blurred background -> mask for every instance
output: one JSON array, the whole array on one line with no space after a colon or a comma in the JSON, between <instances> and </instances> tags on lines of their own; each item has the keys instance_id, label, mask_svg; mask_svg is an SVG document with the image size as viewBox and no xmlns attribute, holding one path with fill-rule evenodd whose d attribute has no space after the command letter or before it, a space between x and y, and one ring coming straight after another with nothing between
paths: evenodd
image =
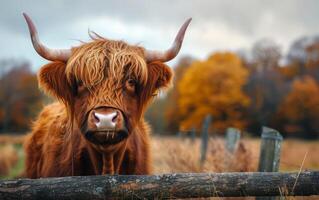
<instances>
[{"instance_id":1,"label":"blurred background","mask_svg":"<svg viewBox=\"0 0 319 200\"><path fill-rule=\"evenodd\" d=\"M266 2L253 0L241 1L189 1L177 0L147 1L89 1L79 0L75 2L58 0L38 1L26 1L12 0L1 3L0 12L0 140L0 177L17 177L23 172L23 136L29 131L33 121L43 106L53 101L38 89L36 73L46 61L36 54L32 46L26 24L22 16L22 12L29 13L37 26L41 40L51 48L67 48L80 45L81 41L89 41L88 28L107 38L124 40L132 44L137 44L149 49L165 49L170 45L182 23L189 17L193 18L185 37L182 49L177 58L168 63L175 72L174 87L167 91L163 91L146 112L146 118L153 127L153 146L155 165L155 172L216 171L257 171L261 126L267 126L279 131L284 137L280 170L298 170L305 157L304 168L319 169L318 148L319 128L319 2L314 0L301 1L293 0L276 1L272 0ZM234 127L241 131L241 140L233 160L234 165L219 165L224 153L223 138L228 127ZM208 128L209 138L208 157L204 167L198 164L200 145L199 139L204 119L208 115L213 116ZM192 131L193 139L186 138Z\"/></svg>"}]
</instances>

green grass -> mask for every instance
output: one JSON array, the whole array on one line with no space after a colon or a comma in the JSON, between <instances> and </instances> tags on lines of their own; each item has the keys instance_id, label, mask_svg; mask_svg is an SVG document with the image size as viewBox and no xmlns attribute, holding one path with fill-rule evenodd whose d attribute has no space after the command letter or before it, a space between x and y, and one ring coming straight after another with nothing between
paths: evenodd
<instances>
[{"instance_id":1,"label":"green grass","mask_svg":"<svg viewBox=\"0 0 319 200\"><path fill-rule=\"evenodd\" d=\"M24 153L23 148L21 144L15 144L14 147L17 150L18 154L18 160L15 166L10 170L9 175L2 177L0 177L0 179L12 179L20 176L22 173L24 169L25 156Z\"/></svg>"}]
</instances>

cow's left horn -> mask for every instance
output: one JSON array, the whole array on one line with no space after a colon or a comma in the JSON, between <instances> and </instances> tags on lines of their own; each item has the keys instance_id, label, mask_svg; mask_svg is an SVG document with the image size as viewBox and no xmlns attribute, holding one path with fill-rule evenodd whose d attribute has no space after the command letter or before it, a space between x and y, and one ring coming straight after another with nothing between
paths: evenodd
<instances>
[{"instance_id":1,"label":"cow's left horn","mask_svg":"<svg viewBox=\"0 0 319 200\"><path fill-rule=\"evenodd\" d=\"M69 49L51 49L42 44L39 39L37 30L34 24L29 16L25 13L23 13L23 15L28 25L29 30L30 34L34 49L36 50L39 55L48 60L53 61L60 61L67 62L71 54L71 50Z\"/></svg>"},{"instance_id":2,"label":"cow's left horn","mask_svg":"<svg viewBox=\"0 0 319 200\"><path fill-rule=\"evenodd\" d=\"M146 50L145 57L146 57L146 61L149 63L153 61L157 61L166 62L171 60L176 57L179 52L183 42L184 37L186 30L192 19L193 18L189 18L182 26L177 34L173 44L168 50L164 51L160 51Z\"/></svg>"}]
</instances>

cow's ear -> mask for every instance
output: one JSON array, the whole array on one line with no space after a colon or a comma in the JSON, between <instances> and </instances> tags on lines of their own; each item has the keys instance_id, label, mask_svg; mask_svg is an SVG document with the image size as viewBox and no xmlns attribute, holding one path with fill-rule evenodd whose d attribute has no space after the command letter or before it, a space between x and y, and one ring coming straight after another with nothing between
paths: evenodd
<instances>
[{"instance_id":1,"label":"cow's ear","mask_svg":"<svg viewBox=\"0 0 319 200\"><path fill-rule=\"evenodd\" d=\"M41 88L48 94L60 100L61 100L65 103L70 104L72 100L74 95L72 86L68 81L65 72L66 64L61 62L51 62L51 63L44 65L40 70L38 74L38 80L40 88Z\"/></svg>"},{"instance_id":2,"label":"cow's ear","mask_svg":"<svg viewBox=\"0 0 319 200\"><path fill-rule=\"evenodd\" d=\"M142 112L142 114L145 110L146 106L151 98L151 97L156 95L159 89L163 89L169 87L172 81L173 76L173 72L172 71L168 66L161 62L156 61L156 62L149 63L147 66L148 68L148 75L147 82L141 93L140 98L141 103L139 105L143 107Z\"/></svg>"},{"instance_id":3,"label":"cow's ear","mask_svg":"<svg viewBox=\"0 0 319 200\"><path fill-rule=\"evenodd\" d=\"M173 76L173 73L170 67L161 62L156 61L149 64L148 65L148 69L149 73L148 75L148 79L156 90L169 87L171 84Z\"/></svg>"}]
</instances>

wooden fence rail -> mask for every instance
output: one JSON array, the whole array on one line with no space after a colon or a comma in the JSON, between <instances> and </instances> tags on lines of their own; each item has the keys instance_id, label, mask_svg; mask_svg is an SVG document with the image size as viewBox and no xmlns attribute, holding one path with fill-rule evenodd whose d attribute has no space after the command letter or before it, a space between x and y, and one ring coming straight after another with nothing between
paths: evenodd
<instances>
[{"instance_id":1,"label":"wooden fence rail","mask_svg":"<svg viewBox=\"0 0 319 200\"><path fill-rule=\"evenodd\" d=\"M26 200L31 199L44 199L48 200L53 199L144 199L194 198L201 197L228 197L251 196L306 196L319 194L319 171L307 171L299 174L294 172L289 173L269 172L225 173L197 173L153 175L143 175L139 176L135 175L96 176L87 176L52 178L34 179L0 180L0 199L22 199Z\"/></svg>"}]
</instances>

